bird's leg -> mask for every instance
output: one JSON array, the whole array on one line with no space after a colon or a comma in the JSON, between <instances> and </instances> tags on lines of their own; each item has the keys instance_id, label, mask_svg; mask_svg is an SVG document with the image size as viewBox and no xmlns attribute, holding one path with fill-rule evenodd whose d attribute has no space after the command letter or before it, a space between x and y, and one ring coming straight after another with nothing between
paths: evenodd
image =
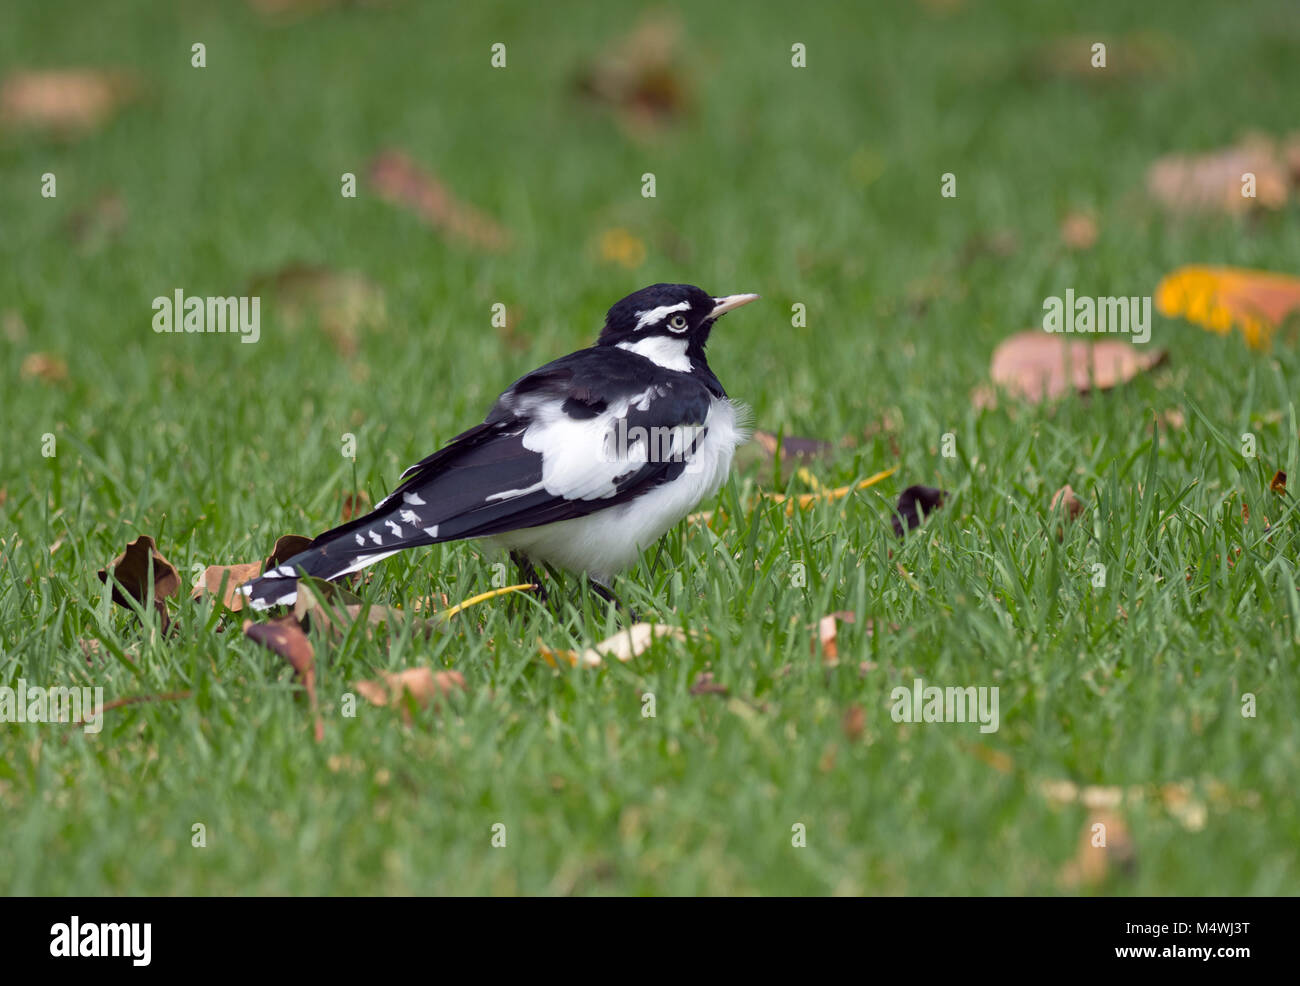
<instances>
[{"instance_id":1,"label":"bird's leg","mask_svg":"<svg viewBox=\"0 0 1300 986\"><path fill-rule=\"evenodd\" d=\"M532 583L536 587L532 590L540 602L544 604L548 602L548 594L536 570L529 559L521 553L516 551L510 551L510 557L519 570L521 581Z\"/></svg>"},{"instance_id":2,"label":"bird's leg","mask_svg":"<svg viewBox=\"0 0 1300 986\"><path fill-rule=\"evenodd\" d=\"M589 583L593 592L606 601L612 604L632 622L638 622L637 613L621 601L611 588L593 580Z\"/></svg>"}]
</instances>

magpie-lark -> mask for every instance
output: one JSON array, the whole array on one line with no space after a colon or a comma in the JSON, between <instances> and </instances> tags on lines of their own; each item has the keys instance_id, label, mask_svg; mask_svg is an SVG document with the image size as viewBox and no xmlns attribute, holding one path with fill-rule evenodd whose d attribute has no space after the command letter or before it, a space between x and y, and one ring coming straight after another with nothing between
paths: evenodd
<instances>
[{"instance_id":1,"label":"magpie-lark","mask_svg":"<svg viewBox=\"0 0 1300 986\"><path fill-rule=\"evenodd\" d=\"M758 298L754 293L715 297L694 286L660 283L631 294L610 308L596 345L554 361L520 378L499 397L484 420L406 471L399 486L370 513L317 536L311 547L241 588L256 610L294 603L301 574L329 580L350 574L404 549L462 539L483 538L510 553L528 581L536 581L534 562L586 574L598 593L613 603L612 578L725 482L735 449L745 438L746 408L731 401L704 358L712 324L723 314Z\"/></svg>"}]
</instances>

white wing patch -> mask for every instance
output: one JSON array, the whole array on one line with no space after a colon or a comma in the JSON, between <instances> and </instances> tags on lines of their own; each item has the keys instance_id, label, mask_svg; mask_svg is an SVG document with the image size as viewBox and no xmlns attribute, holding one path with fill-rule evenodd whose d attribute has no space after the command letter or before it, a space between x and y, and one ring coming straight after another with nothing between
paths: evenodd
<instances>
[{"instance_id":1,"label":"white wing patch","mask_svg":"<svg viewBox=\"0 0 1300 986\"><path fill-rule=\"evenodd\" d=\"M486 496L486 501L511 499L516 497L530 494L543 489L544 483L541 481L525 488L508 490Z\"/></svg>"}]
</instances>

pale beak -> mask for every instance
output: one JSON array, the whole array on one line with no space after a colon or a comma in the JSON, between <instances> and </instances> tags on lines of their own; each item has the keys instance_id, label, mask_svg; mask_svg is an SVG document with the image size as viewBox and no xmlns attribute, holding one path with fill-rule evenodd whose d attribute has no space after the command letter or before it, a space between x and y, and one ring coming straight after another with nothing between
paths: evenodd
<instances>
[{"instance_id":1,"label":"pale beak","mask_svg":"<svg viewBox=\"0 0 1300 986\"><path fill-rule=\"evenodd\" d=\"M715 319L727 312L756 300L761 296L757 294L737 294L714 299L715 305L709 316L710 319Z\"/></svg>"}]
</instances>

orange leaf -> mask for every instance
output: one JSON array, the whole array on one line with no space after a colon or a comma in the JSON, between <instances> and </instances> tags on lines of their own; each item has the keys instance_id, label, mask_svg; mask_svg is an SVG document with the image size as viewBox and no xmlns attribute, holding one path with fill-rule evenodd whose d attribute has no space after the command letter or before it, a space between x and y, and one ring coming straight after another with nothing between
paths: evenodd
<instances>
[{"instance_id":1,"label":"orange leaf","mask_svg":"<svg viewBox=\"0 0 1300 986\"><path fill-rule=\"evenodd\" d=\"M369 166L369 176L380 196L390 202L403 206L416 214L429 225L453 238L481 247L495 250L505 248L510 240L507 232L487 215L455 199L447 187L402 151L389 149L373 158Z\"/></svg>"},{"instance_id":2,"label":"orange leaf","mask_svg":"<svg viewBox=\"0 0 1300 986\"><path fill-rule=\"evenodd\" d=\"M1228 267L1191 265L1177 269L1162 279L1156 290L1155 303L1158 311L1167 317L1181 317L1223 336L1236 326L1252 348L1267 349L1271 344L1272 333L1293 313L1300 309L1300 278L1285 274Z\"/></svg>"}]
</instances>

